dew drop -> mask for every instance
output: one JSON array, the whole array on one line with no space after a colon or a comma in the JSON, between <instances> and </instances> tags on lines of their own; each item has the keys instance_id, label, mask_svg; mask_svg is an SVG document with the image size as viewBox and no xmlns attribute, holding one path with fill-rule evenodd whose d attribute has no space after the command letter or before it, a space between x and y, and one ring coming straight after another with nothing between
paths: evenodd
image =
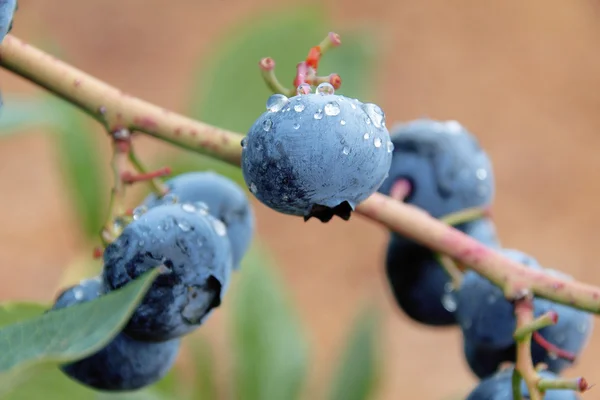
<instances>
[{"instance_id":1,"label":"dew drop","mask_svg":"<svg viewBox=\"0 0 600 400\"><path fill-rule=\"evenodd\" d=\"M369 133L365 133L363 136L364 139L367 140L370 138L370 134Z\"/></svg>"},{"instance_id":2,"label":"dew drop","mask_svg":"<svg viewBox=\"0 0 600 400\"><path fill-rule=\"evenodd\" d=\"M209 214L209 207L206 203L202 202L195 202L194 205L197 211L197 213L204 216Z\"/></svg>"},{"instance_id":3,"label":"dew drop","mask_svg":"<svg viewBox=\"0 0 600 400\"><path fill-rule=\"evenodd\" d=\"M294 129L297 130L300 128L300 124L299 123L295 123L293 126Z\"/></svg>"},{"instance_id":4,"label":"dew drop","mask_svg":"<svg viewBox=\"0 0 600 400\"><path fill-rule=\"evenodd\" d=\"M381 147L382 143L382 140L379 138L375 138L374 141L374 146L377 148Z\"/></svg>"},{"instance_id":5,"label":"dew drop","mask_svg":"<svg viewBox=\"0 0 600 400\"><path fill-rule=\"evenodd\" d=\"M362 108L368 116L371 121L372 121L374 126L380 129L385 122L385 115L381 108L377 105L372 103L366 103L361 106Z\"/></svg>"},{"instance_id":6,"label":"dew drop","mask_svg":"<svg viewBox=\"0 0 600 400\"><path fill-rule=\"evenodd\" d=\"M364 120L367 125L369 125L373 122L371 120L367 115L364 119Z\"/></svg>"},{"instance_id":7,"label":"dew drop","mask_svg":"<svg viewBox=\"0 0 600 400\"><path fill-rule=\"evenodd\" d=\"M316 89L316 93L320 95L333 95L335 91L334 87L329 83L328 82L324 82L324 83L319 84Z\"/></svg>"},{"instance_id":8,"label":"dew drop","mask_svg":"<svg viewBox=\"0 0 600 400\"><path fill-rule=\"evenodd\" d=\"M294 105L294 110L299 113L303 111L305 109L305 105L301 103Z\"/></svg>"},{"instance_id":9,"label":"dew drop","mask_svg":"<svg viewBox=\"0 0 600 400\"><path fill-rule=\"evenodd\" d=\"M144 205L140 205L134 209L132 213L134 221L135 220L137 220L144 214L148 211L148 207Z\"/></svg>"},{"instance_id":10,"label":"dew drop","mask_svg":"<svg viewBox=\"0 0 600 400\"><path fill-rule=\"evenodd\" d=\"M344 126L346 125L346 121L345 120L341 120L340 123L343 127Z\"/></svg>"},{"instance_id":11,"label":"dew drop","mask_svg":"<svg viewBox=\"0 0 600 400\"><path fill-rule=\"evenodd\" d=\"M179 221L177 224L180 229L184 232L187 232L191 230L191 225L185 221Z\"/></svg>"},{"instance_id":12,"label":"dew drop","mask_svg":"<svg viewBox=\"0 0 600 400\"><path fill-rule=\"evenodd\" d=\"M357 109L356 105L354 103L350 103L352 109Z\"/></svg>"},{"instance_id":13,"label":"dew drop","mask_svg":"<svg viewBox=\"0 0 600 400\"><path fill-rule=\"evenodd\" d=\"M266 107L269 112L277 112L283 109L289 102L289 100L285 95L281 94L273 94L268 98L266 103Z\"/></svg>"},{"instance_id":14,"label":"dew drop","mask_svg":"<svg viewBox=\"0 0 600 400\"><path fill-rule=\"evenodd\" d=\"M319 120L321 120L323 117L323 112L320 108L314 115L314 119Z\"/></svg>"},{"instance_id":15,"label":"dew drop","mask_svg":"<svg viewBox=\"0 0 600 400\"><path fill-rule=\"evenodd\" d=\"M248 139L249 138L245 137L241 140L241 144L242 148L246 148L247 147Z\"/></svg>"},{"instance_id":16,"label":"dew drop","mask_svg":"<svg viewBox=\"0 0 600 400\"><path fill-rule=\"evenodd\" d=\"M256 192L257 194L257 186L253 182L251 183L249 188L251 192L255 194Z\"/></svg>"},{"instance_id":17,"label":"dew drop","mask_svg":"<svg viewBox=\"0 0 600 400\"><path fill-rule=\"evenodd\" d=\"M282 195L282 199L283 201L287 201L289 200L289 196L287 194L283 194L285 195Z\"/></svg>"},{"instance_id":18,"label":"dew drop","mask_svg":"<svg viewBox=\"0 0 600 400\"><path fill-rule=\"evenodd\" d=\"M174 204L178 203L179 199L177 195L170 193L168 193L163 197L163 201L166 203L170 203Z\"/></svg>"},{"instance_id":19,"label":"dew drop","mask_svg":"<svg viewBox=\"0 0 600 400\"><path fill-rule=\"evenodd\" d=\"M266 119L263 123L263 130L266 132L270 131L270 130L272 126L272 120L270 119Z\"/></svg>"},{"instance_id":20,"label":"dew drop","mask_svg":"<svg viewBox=\"0 0 600 400\"><path fill-rule=\"evenodd\" d=\"M138 240L138 246L140 247L144 247L145 243L145 242L144 240L140 240L139 242Z\"/></svg>"},{"instance_id":21,"label":"dew drop","mask_svg":"<svg viewBox=\"0 0 600 400\"><path fill-rule=\"evenodd\" d=\"M388 141L387 144L387 151L388 153L392 153L394 149L394 145L392 141Z\"/></svg>"},{"instance_id":22,"label":"dew drop","mask_svg":"<svg viewBox=\"0 0 600 400\"><path fill-rule=\"evenodd\" d=\"M84 296L83 290L79 288L75 288L73 292L73 295L76 300L82 300Z\"/></svg>"},{"instance_id":23,"label":"dew drop","mask_svg":"<svg viewBox=\"0 0 600 400\"><path fill-rule=\"evenodd\" d=\"M350 148L346 146L346 147L343 148L342 152L344 155L348 155L350 152Z\"/></svg>"},{"instance_id":24,"label":"dew drop","mask_svg":"<svg viewBox=\"0 0 600 400\"><path fill-rule=\"evenodd\" d=\"M456 134L460 133L463 129L462 125L457 121L453 120L449 121L445 121L444 125L447 132L452 134Z\"/></svg>"},{"instance_id":25,"label":"dew drop","mask_svg":"<svg viewBox=\"0 0 600 400\"><path fill-rule=\"evenodd\" d=\"M217 235L221 236L225 236L227 233L227 229L224 223L221 221L213 217L212 222L213 228L217 234Z\"/></svg>"},{"instance_id":26,"label":"dew drop","mask_svg":"<svg viewBox=\"0 0 600 400\"><path fill-rule=\"evenodd\" d=\"M159 228L165 231L167 231L173 226L175 221L171 218L167 218L169 219L165 219Z\"/></svg>"},{"instance_id":27,"label":"dew drop","mask_svg":"<svg viewBox=\"0 0 600 400\"><path fill-rule=\"evenodd\" d=\"M182 210L189 213L194 213L197 211L195 206L193 204L187 203L185 203L181 205Z\"/></svg>"},{"instance_id":28,"label":"dew drop","mask_svg":"<svg viewBox=\"0 0 600 400\"><path fill-rule=\"evenodd\" d=\"M476 170L476 175L479 180L485 180L487 177L487 172L484 168L480 168Z\"/></svg>"},{"instance_id":29,"label":"dew drop","mask_svg":"<svg viewBox=\"0 0 600 400\"><path fill-rule=\"evenodd\" d=\"M311 90L311 89L310 85L306 83L301 83L297 88L297 94L300 95L305 95L310 94Z\"/></svg>"},{"instance_id":30,"label":"dew drop","mask_svg":"<svg viewBox=\"0 0 600 400\"><path fill-rule=\"evenodd\" d=\"M125 228L126 224L124 220L120 218L118 218L114 220L113 225L113 230L118 232Z\"/></svg>"},{"instance_id":31,"label":"dew drop","mask_svg":"<svg viewBox=\"0 0 600 400\"><path fill-rule=\"evenodd\" d=\"M339 114L341 110L340 109L339 104L336 102L330 102L325 105L324 110L325 114L329 116L335 116Z\"/></svg>"},{"instance_id":32,"label":"dew drop","mask_svg":"<svg viewBox=\"0 0 600 400\"><path fill-rule=\"evenodd\" d=\"M448 311L450 312L454 312L456 310L457 306L456 300L454 294L451 292L447 292L442 295L441 299L441 303L444 308Z\"/></svg>"}]
</instances>

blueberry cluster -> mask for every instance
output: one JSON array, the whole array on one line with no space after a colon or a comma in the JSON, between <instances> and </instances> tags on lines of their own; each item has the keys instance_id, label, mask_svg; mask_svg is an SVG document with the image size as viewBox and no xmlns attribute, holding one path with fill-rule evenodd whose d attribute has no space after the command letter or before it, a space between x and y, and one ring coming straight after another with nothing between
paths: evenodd
<instances>
[{"instance_id":1,"label":"blueberry cluster","mask_svg":"<svg viewBox=\"0 0 600 400\"><path fill-rule=\"evenodd\" d=\"M470 369L482 381L467 400L504 400L512 399L510 370L499 370L502 363L516 361L516 347L513 335L516 325L513 306L504 296L501 290L483 277L472 271L465 272L460 284L456 284L432 251L396 233L391 233L387 250L386 271L391 290L400 308L414 321L433 326L458 325L463 333L464 353ZM394 150L389 176L378 191L393 197L400 191L402 200L419 207L438 218L470 208L486 209L492 204L494 193L494 178L491 161L474 136L456 121L439 121L421 119L393 127L391 135ZM539 298L534 298L534 311L537 317L551 310L558 314L558 323L542 329L537 333L539 340L532 341L531 352L534 364L543 363L547 365L546 376L560 373L569 366L585 345L593 326L592 315L574 308ZM502 248L492 220L488 217L482 217L460 224L456 228L514 260L536 269L543 269L534 258L520 251ZM575 399L577 395L568 391L547 391L546 398L560 400ZM549 273L560 274L556 271L545 270Z\"/></svg>"},{"instance_id":2,"label":"blueberry cluster","mask_svg":"<svg viewBox=\"0 0 600 400\"><path fill-rule=\"evenodd\" d=\"M229 283L232 271L236 268L250 245L254 230L254 216L245 192L229 179L212 172L198 172L180 175L167 182L168 194L161 197L149 195L133 214L133 221L124 228L120 236L105 249L103 273L98 278L86 280L60 294L52 309L58 309L89 301L124 286L151 269L158 267L161 272L123 330L105 348L85 359L61 367L73 379L98 390L115 391L127 391L141 388L159 380L170 370L178 353L180 338L198 328L221 303Z\"/></svg>"},{"instance_id":3,"label":"blueberry cluster","mask_svg":"<svg viewBox=\"0 0 600 400\"><path fill-rule=\"evenodd\" d=\"M16 10L17 6L17 0L0 0L0 44L2 41L8 32L9 33L12 27L13 20L13 16Z\"/></svg>"},{"instance_id":4,"label":"blueberry cluster","mask_svg":"<svg viewBox=\"0 0 600 400\"><path fill-rule=\"evenodd\" d=\"M335 94L333 86L328 83L323 83L316 88L316 93L300 94L291 98L278 94L271 96L266 103L267 110L255 122L242 142L242 170L247 185L256 198L273 210L289 215L302 216L305 220L314 217L325 223L335 216L348 220L356 205L363 201L376 191L387 177L392 159L393 146L386 126L385 115L379 106Z\"/></svg>"}]
</instances>

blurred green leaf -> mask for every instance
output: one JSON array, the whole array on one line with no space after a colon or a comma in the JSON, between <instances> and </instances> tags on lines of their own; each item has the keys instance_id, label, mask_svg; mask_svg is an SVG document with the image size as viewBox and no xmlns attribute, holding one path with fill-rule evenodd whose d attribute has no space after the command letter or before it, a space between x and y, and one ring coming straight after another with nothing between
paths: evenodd
<instances>
[{"instance_id":1,"label":"blurred green leaf","mask_svg":"<svg viewBox=\"0 0 600 400\"><path fill-rule=\"evenodd\" d=\"M36 127L51 124L55 124L60 123L53 109L53 104L48 97L39 97L15 95L10 95L3 97L3 105L0 105L0 137L3 137Z\"/></svg>"},{"instance_id":2,"label":"blurred green leaf","mask_svg":"<svg viewBox=\"0 0 600 400\"><path fill-rule=\"evenodd\" d=\"M56 365L77 360L94 353L110 342L126 323L159 272L155 269L119 290L110 293L98 299L48 313L3 327L0 332L0 396L4 395L31 379L35 379L38 373L42 375L50 368L56 368Z\"/></svg>"},{"instance_id":3,"label":"blurred green leaf","mask_svg":"<svg viewBox=\"0 0 600 400\"><path fill-rule=\"evenodd\" d=\"M255 247L245 258L240 272L241 276L233 296L233 324L235 367L235 399L252 400L277 399L295 400L300 397L307 370L308 354L308 345L303 335L300 324L284 295L283 284L274 276L264 252L257 251Z\"/></svg>"},{"instance_id":4,"label":"blurred green leaf","mask_svg":"<svg viewBox=\"0 0 600 400\"><path fill-rule=\"evenodd\" d=\"M0 327L3 327L24 320L39 316L44 313L44 312L48 307L41 304L28 302L9 302L0 304Z\"/></svg>"},{"instance_id":5,"label":"blurred green leaf","mask_svg":"<svg viewBox=\"0 0 600 400\"><path fill-rule=\"evenodd\" d=\"M77 109L60 99L54 99L54 112L60 116L61 123L53 126L52 130L56 133L56 142L62 169L70 190L71 197L84 233L91 237L97 236L103 224L109 191L104 178L103 167L108 164L98 151L97 135L91 130L85 115Z\"/></svg>"},{"instance_id":6,"label":"blurred green leaf","mask_svg":"<svg viewBox=\"0 0 600 400\"><path fill-rule=\"evenodd\" d=\"M260 114L265 111L265 101L271 93L263 81L257 64L262 58L269 56L275 58L277 75L283 84L290 87L294 77L297 63L303 60L311 47L316 45L331 31L331 23L322 12L315 12L314 6L298 8L283 7L279 12L263 12L249 17L247 22L214 42L215 52L199 65L195 76L189 114L193 117L214 125L235 131L245 133ZM367 33L354 31L342 32L343 46L333 49L324 56L319 73L324 76L336 71L342 78L343 82L339 93L354 97L363 98L371 84L370 61L374 55L373 41ZM177 158L185 171L212 169L245 186L240 170L205 156L187 154Z\"/></svg>"},{"instance_id":7,"label":"blurred green leaf","mask_svg":"<svg viewBox=\"0 0 600 400\"><path fill-rule=\"evenodd\" d=\"M377 376L377 356L376 351L377 319L375 310L371 308L367 308L360 315L352 329L346 349L341 358L329 398L331 400L366 400L370 398L375 387Z\"/></svg>"},{"instance_id":8,"label":"blurred green leaf","mask_svg":"<svg viewBox=\"0 0 600 400\"><path fill-rule=\"evenodd\" d=\"M188 342L192 352L194 367L194 383L191 394L188 398L192 400L199 399L216 399L220 398L216 379L214 360L210 345L202 338L196 335Z\"/></svg>"}]
</instances>

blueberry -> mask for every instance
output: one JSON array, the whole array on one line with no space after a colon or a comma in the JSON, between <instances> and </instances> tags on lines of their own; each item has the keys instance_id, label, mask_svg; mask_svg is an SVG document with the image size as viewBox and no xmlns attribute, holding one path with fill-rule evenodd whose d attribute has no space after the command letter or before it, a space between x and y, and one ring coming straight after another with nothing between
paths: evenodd
<instances>
[{"instance_id":1,"label":"blueberry","mask_svg":"<svg viewBox=\"0 0 600 400\"><path fill-rule=\"evenodd\" d=\"M473 271L469 271L465 275L456 297L457 303L457 319L463 334L465 355L472 370L478 377L484 378L494 373L502 362L515 362L516 350L513 335L516 325L513 305L505 298L501 289ZM535 317L552 310L558 314L558 323L539 330L540 336L550 343L567 352L578 355L585 345L593 327L593 319L590 314L561 304L554 303L542 298L535 298L533 303ZM572 364L571 360L556 356L540 345L537 341L533 339L531 350L533 363L546 363L550 372L558 373ZM543 269L533 257L516 250L503 249L501 252L507 257L536 269ZM550 269L545 272L553 273Z\"/></svg>"},{"instance_id":2,"label":"blueberry","mask_svg":"<svg viewBox=\"0 0 600 400\"><path fill-rule=\"evenodd\" d=\"M513 369L509 368L497 372L493 375L481 381L473 391L469 395L466 400L513 400L512 387L512 379ZM579 396L574 391L566 390L549 390L545 392L544 400L578 400ZM556 375L548 371L540 371L540 376L545 379L557 379ZM529 393L523 380L521 383L521 393L529 399Z\"/></svg>"},{"instance_id":3,"label":"blueberry","mask_svg":"<svg viewBox=\"0 0 600 400\"><path fill-rule=\"evenodd\" d=\"M11 31L14 13L16 10L17 4L17 0L0 0L0 44L7 33Z\"/></svg>"},{"instance_id":4,"label":"blueberry","mask_svg":"<svg viewBox=\"0 0 600 400\"><path fill-rule=\"evenodd\" d=\"M231 275L232 261L231 249L223 223L213 217L205 210L186 204L160 205L149 210L127 226L117 240L110 244L104 252L104 278L110 290L118 289L152 268L160 266L163 272L158 276L126 327L125 332L136 339L161 341L181 336L190 332L203 323L214 309L220 305Z\"/></svg>"},{"instance_id":5,"label":"blueberry","mask_svg":"<svg viewBox=\"0 0 600 400\"><path fill-rule=\"evenodd\" d=\"M443 122L426 119L421 119L393 127L391 136L394 147L392 164L387 178L378 190L389 196L395 183L402 179L408 180L412 188L405 201L421 208L437 218L468 208L489 206L494 197L494 179L491 162L487 154L481 148L476 138L456 121Z\"/></svg>"},{"instance_id":6,"label":"blueberry","mask_svg":"<svg viewBox=\"0 0 600 400\"><path fill-rule=\"evenodd\" d=\"M454 314L455 306L455 301L450 278L437 259L432 251L412 241L392 233L387 252L386 265L386 273L391 289L396 301L402 310L412 319L418 322L434 326L452 325L457 322ZM495 247L499 246L494 225L489 219L480 219L475 221L462 224L456 227L481 242L489 246Z\"/></svg>"},{"instance_id":7,"label":"blueberry","mask_svg":"<svg viewBox=\"0 0 600 400\"><path fill-rule=\"evenodd\" d=\"M316 94L299 95L289 99L281 95L273 95L267 103L268 110L257 119L242 142L242 168L245 181L251 191L262 203L279 212L290 215L303 216L306 221L313 216L323 222L327 222L336 215L347 221L356 205L363 201L376 191L387 176L390 166L393 148L385 123L384 113L378 106L342 96L321 92Z\"/></svg>"},{"instance_id":8,"label":"blueberry","mask_svg":"<svg viewBox=\"0 0 600 400\"><path fill-rule=\"evenodd\" d=\"M221 175L210 171L196 172L182 174L166 182L170 194L175 196L180 203L191 203L204 202L208 207L208 211L216 218L222 221L227 228L227 234L231 244L233 257L234 269L238 268L241 260L250 245L254 231L255 221L253 212L248 198L243 190L233 181ZM167 204L172 201L171 195L160 198L152 194L145 199L144 204L149 207L154 207L161 204Z\"/></svg>"},{"instance_id":9,"label":"blueberry","mask_svg":"<svg viewBox=\"0 0 600 400\"><path fill-rule=\"evenodd\" d=\"M138 341L123 333L119 333L107 346L87 358L61 366L61 370L68 376L77 381L94 389L106 391L127 391L136 390L152 384L164 377L174 364L180 345L180 339L175 339L162 342L146 342ZM104 294L104 288L101 279L91 279L80 282L80 284L67 289L58 297L53 309L59 309L90 301Z\"/></svg>"}]
</instances>

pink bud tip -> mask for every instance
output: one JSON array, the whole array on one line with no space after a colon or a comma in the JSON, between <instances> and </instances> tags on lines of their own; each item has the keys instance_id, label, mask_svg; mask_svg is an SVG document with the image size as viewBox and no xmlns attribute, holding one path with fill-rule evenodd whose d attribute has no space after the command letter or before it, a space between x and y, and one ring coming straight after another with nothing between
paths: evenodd
<instances>
[{"instance_id":1,"label":"pink bud tip","mask_svg":"<svg viewBox=\"0 0 600 400\"><path fill-rule=\"evenodd\" d=\"M341 44L341 40L340 35L336 34L338 33L330 32L328 36L330 41L334 46L338 46Z\"/></svg>"},{"instance_id":2,"label":"pink bud tip","mask_svg":"<svg viewBox=\"0 0 600 400\"><path fill-rule=\"evenodd\" d=\"M259 62L259 66L262 70L267 71L272 71L275 67L275 62L272 58L268 57L267 57L265 58L264 58Z\"/></svg>"},{"instance_id":3,"label":"pink bud tip","mask_svg":"<svg viewBox=\"0 0 600 400\"><path fill-rule=\"evenodd\" d=\"M553 324L556 324L558 322L559 316L557 312L553 311L549 311L548 314Z\"/></svg>"},{"instance_id":4,"label":"pink bud tip","mask_svg":"<svg viewBox=\"0 0 600 400\"><path fill-rule=\"evenodd\" d=\"M409 194L412 188L410 182L406 179L400 179L394 183L391 189L390 193L390 197L398 201L403 201Z\"/></svg>"},{"instance_id":5,"label":"pink bud tip","mask_svg":"<svg viewBox=\"0 0 600 400\"><path fill-rule=\"evenodd\" d=\"M582 377L578 379L578 387L579 391L583 393L591 388L585 378Z\"/></svg>"},{"instance_id":6,"label":"pink bud tip","mask_svg":"<svg viewBox=\"0 0 600 400\"><path fill-rule=\"evenodd\" d=\"M342 83L342 81L341 77L337 74L334 73L329 76L329 82L336 90L340 88Z\"/></svg>"}]
</instances>

